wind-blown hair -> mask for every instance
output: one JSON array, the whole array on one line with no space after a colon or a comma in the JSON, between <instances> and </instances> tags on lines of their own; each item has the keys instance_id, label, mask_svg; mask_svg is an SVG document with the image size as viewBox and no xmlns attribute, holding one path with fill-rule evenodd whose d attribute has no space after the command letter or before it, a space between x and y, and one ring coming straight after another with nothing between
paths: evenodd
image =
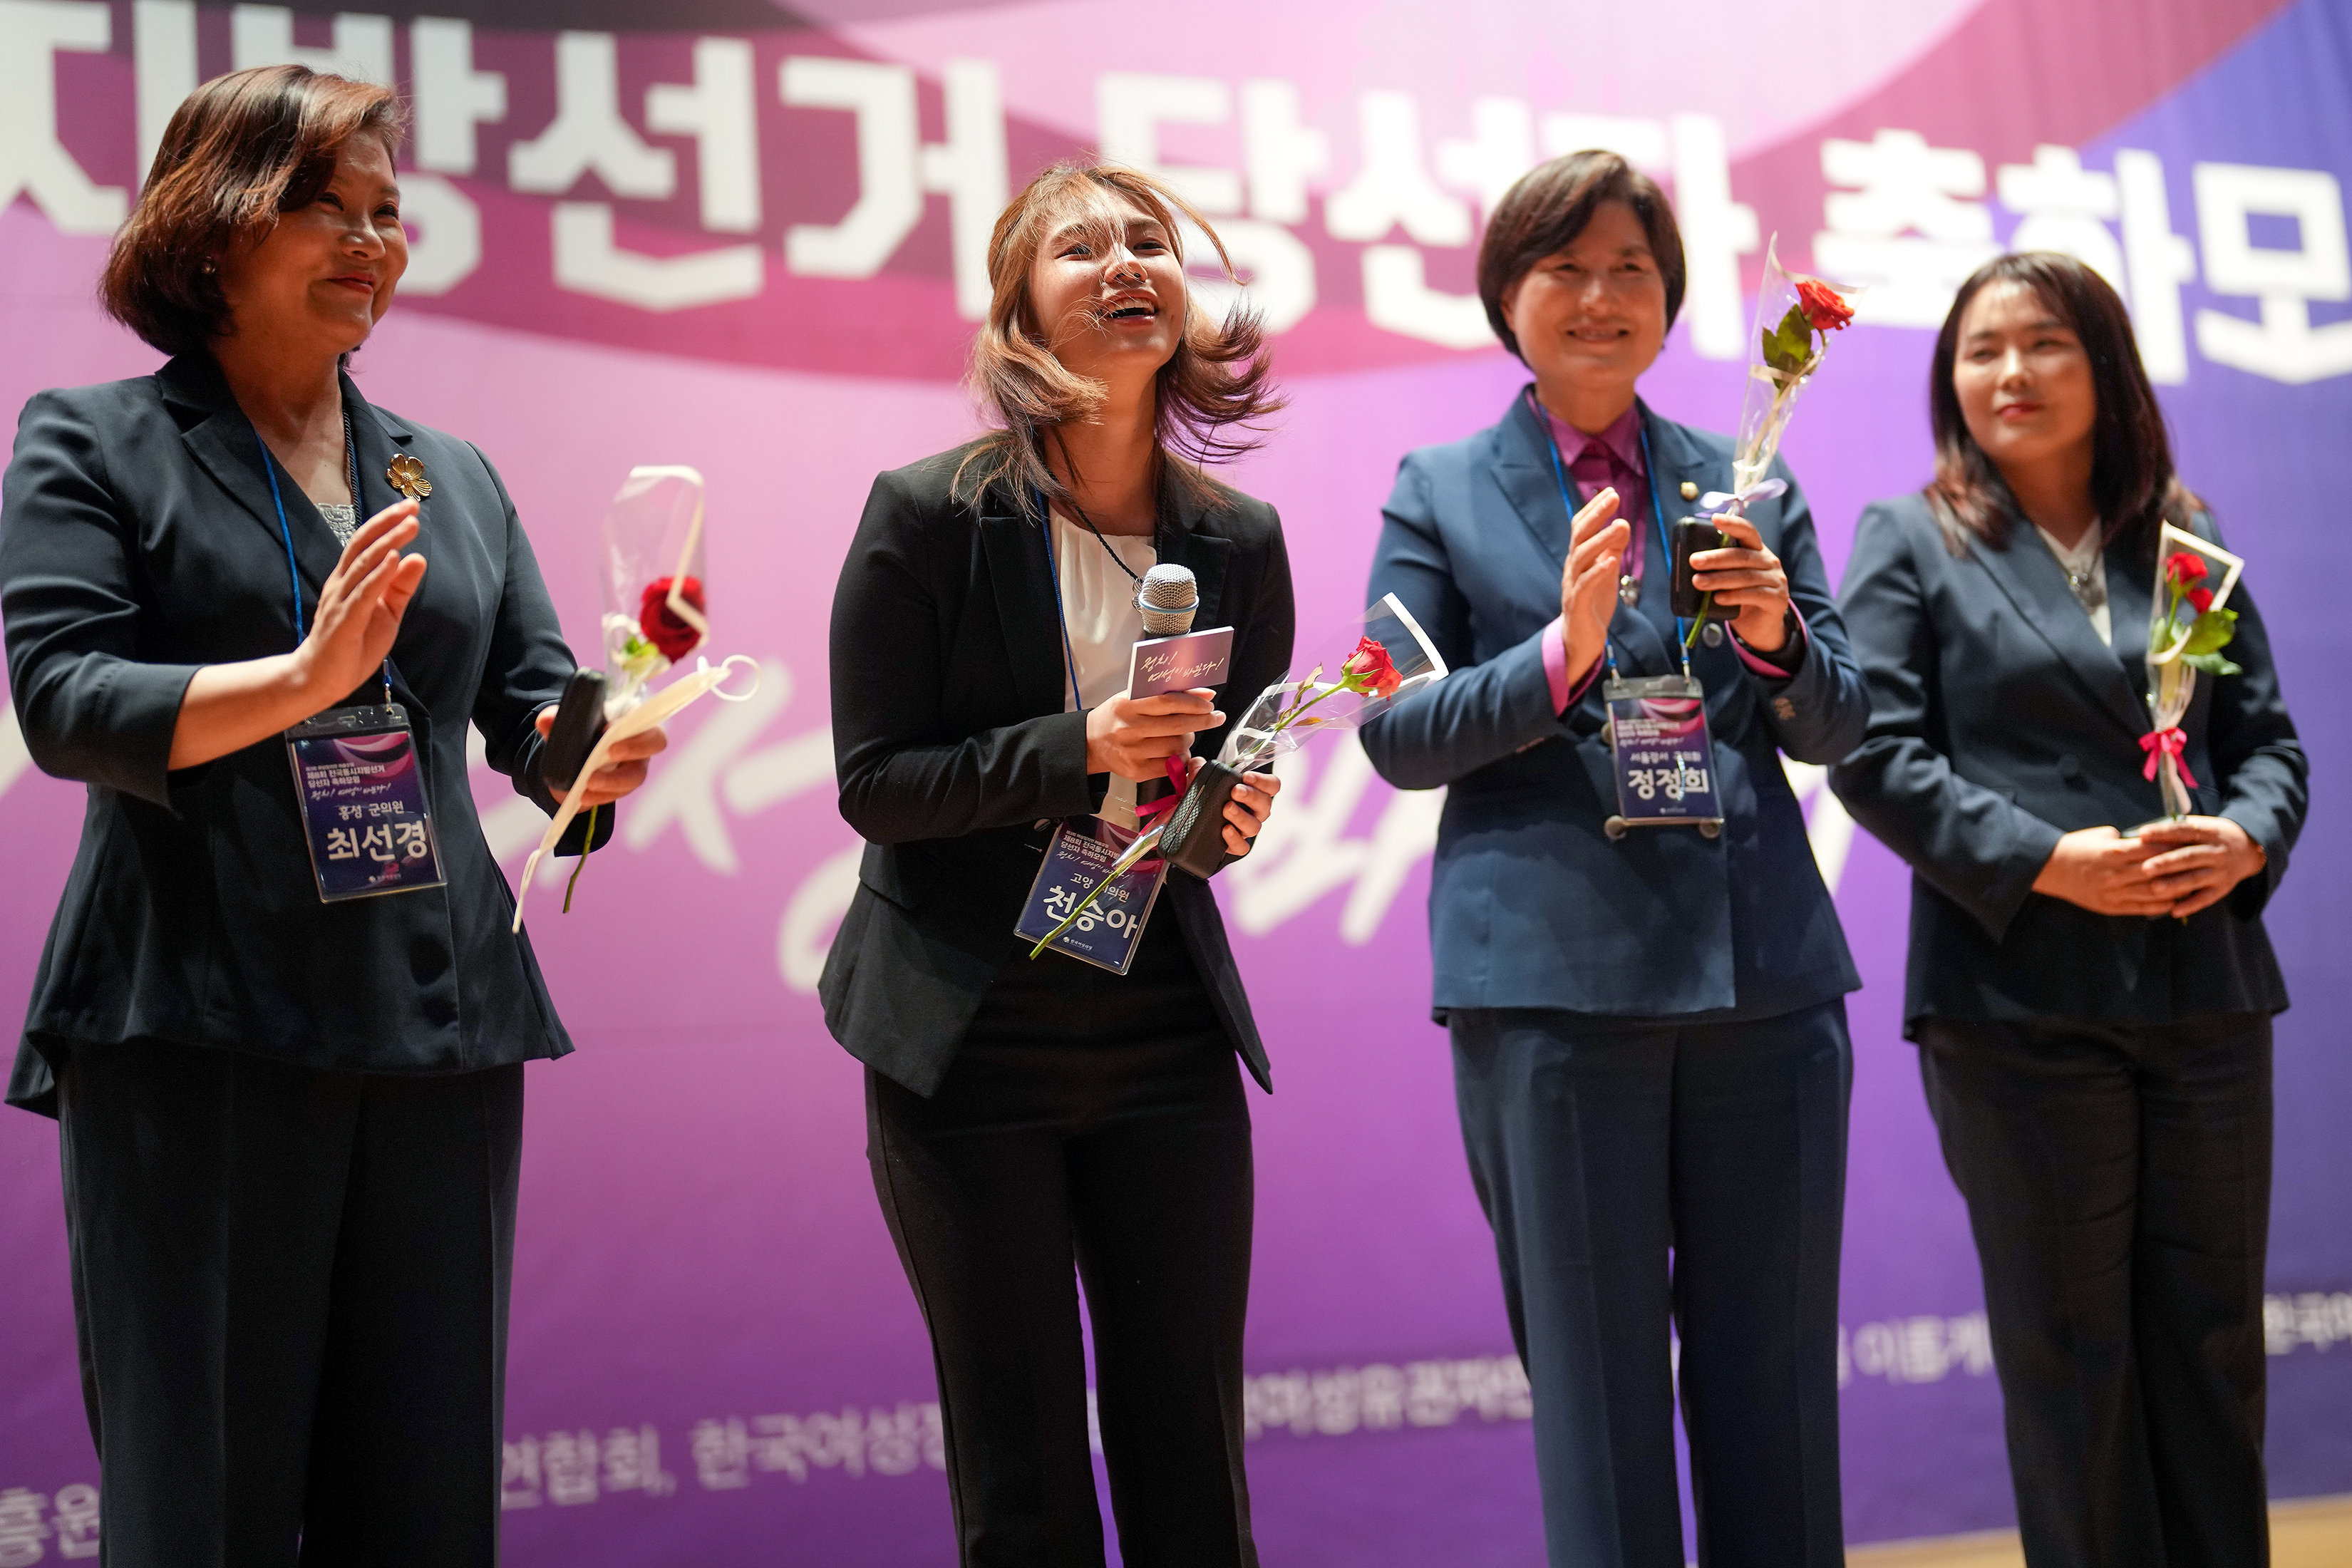
<instances>
[{"instance_id":1,"label":"wind-blown hair","mask_svg":"<svg viewBox=\"0 0 2352 1568\"><path fill-rule=\"evenodd\" d=\"M951 489L959 500L972 505L992 484L1003 483L1024 498L1040 490L1051 500L1068 493L1044 460L1045 441L1063 424L1087 420L1099 411L1109 395L1102 382L1070 372L1050 350L1048 334L1032 310L1028 284L1040 248L1074 222L1114 237L1124 226L1116 218L1120 197L1131 200L1163 226L1180 262L1182 255L1179 216L1190 220L1214 247L1228 279L1235 278L1230 258L1210 223L1163 182L1143 172L1113 164L1067 161L1045 169L1009 205L995 225L987 258L993 298L971 350L967 383L983 413L1001 427L968 449L956 470ZM1221 324L1201 309L1186 289L1184 329L1176 351L1157 374L1156 432L1163 465L1203 498L1218 493L1200 466L1233 460L1261 444L1251 431L1284 404L1273 385L1261 315L1238 300Z\"/></svg>"},{"instance_id":2,"label":"wind-blown hair","mask_svg":"<svg viewBox=\"0 0 2352 1568\"><path fill-rule=\"evenodd\" d=\"M386 88L289 64L235 71L205 83L181 103L168 122L137 205L115 237L99 290L106 310L155 348L172 355L201 351L233 327L216 269L235 243L265 236L280 214L309 205L331 181L341 149L356 135L375 135L392 156L403 142L406 116L398 95Z\"/></svg>"},{"instance_id":3,"label":"wind-blown hair","mask_svg":"<svg viewBox=\"0 0 2352 1568\"><path fill-rule=\"evenodd\" d=\"M1935 478L1922 491L1952 554L1964 557L1973 541L2003 549L2018 505L1999 470L1969 431L1953 379L1963 318L1972 299L1987 286L2004 281L2022 284L2077 337L2090 362L2096 404L2091 487L2105 544L2151 549L2160 521L2186 529L2204 504L2180 483L2174 468L2164 417L2140 358L2127 310L2111 285L2083 261L2063 253L2038 251L2005 255L1985 264L1961 284L1937 341L1930 370L1930 411L1937 452Z\"/></svg>"}]
</instances>

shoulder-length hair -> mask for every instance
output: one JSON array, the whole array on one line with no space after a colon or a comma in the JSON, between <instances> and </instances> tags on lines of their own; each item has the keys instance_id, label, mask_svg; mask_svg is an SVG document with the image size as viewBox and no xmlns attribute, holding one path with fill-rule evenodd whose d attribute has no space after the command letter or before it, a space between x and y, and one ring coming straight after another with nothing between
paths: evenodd
<instances>
[{"instance_id":1,"label":"shoulder-length hair","mask_svg":"<svg viewBox=\"0 0 2352 1568\"><path fill-rule=\"evenodd\" d=\"M331 181L340 153L355 135L373 135L395 153L405 131L405 113L396 94L386 88L288 64L235 71L201 85L173 112L139 201L115 237L99 289L105 310L152 345L169 355L197 352L233 329L229 310L217 271L234 244L264 237L280 214L309 205Z\"/></svg>"},{"instance_id":2,"label":"shoulder-length hair","mask_svg":"<svg viewBox=\"0 0 2352 1568\"><path fill-rule=\"evenodd\" d=\"M995 224L987 259L993 298L972 346L967 379L976 400L999 428L965 451L951 488L958 500L972 505L992 483L1059 499L1067 492L1045 462L1045 442L1058 426L1094 416L1108 397L1103 383L1071 372L1050 352L1045 328L1033 310L1027 284L1040 248L1073 222L1115 233L1112 213L1122 197L1136 204L1162 226L1180 261L1182 240L1177 215L1190 220L1214 247L1229 280L1235 277L1230 258L1209 221L1161 181L1137 169L1069 160L1044 170L1008 206ZM1163 465L1203 500L1219 494L1200 466L1231 460L1261 444L1246 431L1280 408L1260 314L1238 301L1221 324L1199 308L1187 289L1185 326L1176 351L1157 374L1156 432Z\"/></svg>"},{"instance_id":3,"label":"shoulder-length hair","mask_svg":"<svg viewBox=\"0 0 2352 1568\"><path fill-rule=\"evenodd\" d=\"M1509 188L1490 216L1477 258L1475 282L1491 327L1507 349L1525 360L1504 310L1503 297L1543 260L1567 248L1585 231L1602 203L1619 200L1630 207L1642 226L1665 289L1665 326L1671 331L1686 290L1686 258L1672 206L1656 183L1613 152L1589 150L1559 156L1525 174Z\"/></svg>"},{"instance_id":4,"label":"shoulder-length hair","mask_svg":"<svg viewBox=\"0 0 2352 1568\"><path fill-rule=\"evenodd\" d=\"M2061 252L2037 251L2005 255L1983 265L1960 286L1936 342L1930 374L1930 414L1937 452L1934 479L1922 491L1952 553L1964 556L1973 541L2003 549L2018 506L2003 478L1968 429L1953 379L1963 318L1976 294L1996 282L2021 283L2077 337L2090 362L2096 404L2091 487L2105 544L2151 548L2159 521L2187 528L2202 503L2182 486L2175 472L2165 420L2142 363L2126 307L2109 283L2081 260Z\"/></svg>"}]
</instances>

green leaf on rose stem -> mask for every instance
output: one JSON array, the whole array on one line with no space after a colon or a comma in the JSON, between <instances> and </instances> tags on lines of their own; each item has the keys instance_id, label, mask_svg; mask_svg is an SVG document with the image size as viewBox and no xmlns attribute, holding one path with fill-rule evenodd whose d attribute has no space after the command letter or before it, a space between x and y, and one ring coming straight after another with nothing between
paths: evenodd
<instances>
[{"instance_id":1,"label":"green leaf on rose stem","mask_svg":"<svg viewBox=\"0 0 2352 1568\"><path fill-rule=\"evenodd\" d=\"M2242 673L2242 668L2218 652L2190 652L2182 654L2179 662L2215 677L2229 676Z\"/></svg>"},{"instance_id":2,"label":"green leaf on rose stem","mask_svg":"<svg viewBox=\"0 0 2352 1568\"><path fill-rule=\"evenodd\" d=\"M2237 612L2223 608L2208 611L2198 616L2191 628L2183 652L2188 655L2210 654L2228 645L2233 638Z\"/></svg>"}]
</instances>

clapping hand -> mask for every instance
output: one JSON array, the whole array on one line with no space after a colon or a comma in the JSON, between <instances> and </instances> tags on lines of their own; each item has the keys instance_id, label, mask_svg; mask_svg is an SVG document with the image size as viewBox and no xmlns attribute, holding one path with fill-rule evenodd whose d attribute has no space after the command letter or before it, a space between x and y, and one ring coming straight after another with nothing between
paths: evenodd
<instances>
[{"instance_id":1,"label":"clapping hand","mask_svg":"<svg viewBox=\"0 0 2352 1568\"><path fill-rule=\"evenodd\" d=\"M1571 685L1582 679L1603 655L1609 623L1615 610L1622 561L1630 540L1630 524L1616 515L1619 497L1614 489L1603 488L1576 513L1572 523L1570 549L1563 564L1560 598L1567 669Z\"/></svg>"}]
</instances>

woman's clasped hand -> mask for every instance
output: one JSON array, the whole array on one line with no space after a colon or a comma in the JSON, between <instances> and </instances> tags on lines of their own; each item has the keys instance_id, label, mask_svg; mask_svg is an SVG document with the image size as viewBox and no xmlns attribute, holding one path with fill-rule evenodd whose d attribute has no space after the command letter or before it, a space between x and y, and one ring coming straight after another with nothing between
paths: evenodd
<instances>
[{"instance_id":1,"label":"woman's clasped hand","mask_svg":"<svg viewBox=\"0 0 2352 1568\"><path fill-rule=\"evenodd\" d=\"M1087 727L1087 767L1088 773L1110 773L1139 782L1166 778L1168 758L1187 754L1196 733L1223 726L1226 717L1214 707L1212 689L1197 689L1139 698L1119 694L1088 710ZM1270 773L1251 773L1233 790L1225 809L1224 841L1228 854L1244 857L1267 820L1281 782ZM1200 759L1191 761L1188 773L1198 773Z\"/></svg>"}]
</instances>

